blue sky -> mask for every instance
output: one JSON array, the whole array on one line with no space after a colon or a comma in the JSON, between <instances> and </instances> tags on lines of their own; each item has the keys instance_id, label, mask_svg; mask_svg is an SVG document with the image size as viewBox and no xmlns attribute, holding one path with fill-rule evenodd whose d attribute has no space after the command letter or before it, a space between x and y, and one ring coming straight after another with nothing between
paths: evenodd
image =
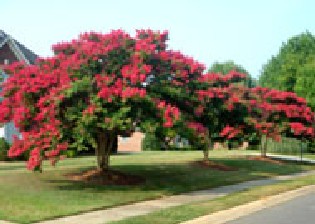
<instances>
[{"instance_id":1,"label":"blue sky","mask_svg":"<svg viewBox=\"0 0 315 224\"><path fill-rule=\"evenodd\" d=\"M267 62L269 58L277 53L282 43L292 36L308 30L315 35L315 0L266 0L262 1L238 0L160 0L156 1L142 0L42 0L0 0L0 28L41 56L52 56L51 45L64 40L70 40L77 37L80 32L93 30L106 33L113 29L122 29L133 34L135 29L148 28L159 30L168 30L170 34L169 48L180 51L209 66L216 61L233 60L247 69L254 77L258 77L263 64Z\"/></svg>"}]
</instances>

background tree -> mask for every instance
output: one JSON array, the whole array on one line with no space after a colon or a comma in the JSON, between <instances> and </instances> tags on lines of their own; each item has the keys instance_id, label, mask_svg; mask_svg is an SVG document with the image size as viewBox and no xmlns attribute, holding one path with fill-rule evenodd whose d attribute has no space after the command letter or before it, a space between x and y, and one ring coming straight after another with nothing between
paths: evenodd
<instances>
[{"instance_id":1,"label":"background tree","mask_svg":"<svg viewBox=\"0 0 315 224\"><path fill-rule=\"evenodd\" d=\"M208 72L211 73L220 73L224 75L228 74L231 71L235 71L246 75L246 77L243 82L246 87L255 87L257 84L257 82L249 73L243 66L237 64L233 61L231 60L229 60L225 62L216 62L209 68Z\"/></svg>"},{"instance_id":2,"label":"background tree","mask_svg":"<svg viewBox=\"0 0 315 224\"><path fill-rule=\"evenodd\" d=\"M305 64L298 68L297 72L297 76L296 83L294 88L294 92L295 92L300 96L306 99L306 100L313 110L314 112L315 106L315 87L314 89L315 83L315 53L313 56L309 56L307 59Z\"/></svg>"},{"instance_id":3,"label":"background tree","mask_svg":"<svg viewBox=\"0 0 315 224\"><path fill-rule=\"evenodd\" d=\"M314 69L315 49L315 36L308 32L306 32L291 38L285 43L283 43L277 55L272 57L263 68L259 81L260 86L272 88L284 91L295 92L301 97L306 98L309 105L314 109L315 107L314 89L313 87L315 83Z\"/></svg>"}]
</instances>

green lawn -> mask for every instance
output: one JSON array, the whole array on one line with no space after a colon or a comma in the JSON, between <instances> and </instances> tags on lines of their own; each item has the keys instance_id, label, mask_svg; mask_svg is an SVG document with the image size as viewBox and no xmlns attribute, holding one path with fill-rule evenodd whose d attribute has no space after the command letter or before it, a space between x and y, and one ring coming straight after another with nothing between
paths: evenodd
<instances>
[{"instance_id":1,"label":"green lawn","mask_svg":"<svg viewBox=\"0 0 315 224\"><path fill-rule=\"evenodd\" d=\"M305 157L306 158L315 160L315 154L306 154ZM303 154L303 156L304 156L304 155Z\"/></svg>"},{"instance_id":2,"label":"green lawn","mask_svg":"<svg viewBox=\"0 0 315 224\"><path fill-rule=\"evenodd\" d=\"M315 168L311 166L292 164L279 165L256 161L250 161L243 158L249 151L217 151L211 152L211 158L217 162L239 168L239 171L220 171L191 166L190 161L202 158L202 153L197 151L175 151L165 152L145 152L137 154L113 156L111 161L113 169L146 177L146 183L140 186L97 186L69 181L63 175L68 173L96 166L94 157L85 157L74 159L68 159L61 162L55 168L45 165L43 173L35 173L25 170L23 163L0 163L0 220L8 220L22 223L26 223L66 215L79 213L85 211L115 206L132 202L165 196L193 190L209 188L282 174L292 173Z\"/></svg>"}]
</instances>

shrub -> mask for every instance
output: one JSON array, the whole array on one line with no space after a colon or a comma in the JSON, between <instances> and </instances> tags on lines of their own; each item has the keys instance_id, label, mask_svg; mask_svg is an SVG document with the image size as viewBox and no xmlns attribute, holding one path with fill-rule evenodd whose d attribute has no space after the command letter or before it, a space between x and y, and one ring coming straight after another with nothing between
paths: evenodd
<instances>
[{"instance_id":1,"label":"shrub","mask_svg":"<svg viewBox=\"0 0 315 224\"><path fill-rule=\"evenodd\" d=\"M158 140L154 134L150 133L146 133L144 138L142 142L142 150L145 151L160 150L161 148L161 144L159 140Z\"/></svg>"},{"instance_id":2,"label":"shrub","mask_svg":"<svg viewBox=\"0 0 315 224\"><path fill-rule=\"evenodd\" d=\"M6 141L2 136L0 139L0 161L3 161L8 160L7 153L8 149L9 151L10 146L8 142L6 142Z\"/></svg>"},{"instance_id":3,"label":"shrub","mask_svg":"<svg viewBox=\"0 0 315 224\"><path fill-rule=\"evenodd\" d=\"M67 157L69 158L73 158L77 156L78 154L78 152L76 150L68 149L66 152Z\"/></svg>"}]
</instances>

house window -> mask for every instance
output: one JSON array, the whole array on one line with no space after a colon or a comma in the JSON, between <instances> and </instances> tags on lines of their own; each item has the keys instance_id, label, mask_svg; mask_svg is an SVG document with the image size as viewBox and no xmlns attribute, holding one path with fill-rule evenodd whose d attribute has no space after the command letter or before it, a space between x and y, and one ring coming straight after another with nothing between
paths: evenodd
<instances>
[{"instance_id":1,"label":"house window","mask_svg":"<svg viewBox=\"0 0 315 224\"><path fill-rule=\"evenodd\" d=\"M121 135L119 139L121 143L125 143L129 141L128 140L131 138L127 137L121 137Z\"/></svg>"}]
</instances>

